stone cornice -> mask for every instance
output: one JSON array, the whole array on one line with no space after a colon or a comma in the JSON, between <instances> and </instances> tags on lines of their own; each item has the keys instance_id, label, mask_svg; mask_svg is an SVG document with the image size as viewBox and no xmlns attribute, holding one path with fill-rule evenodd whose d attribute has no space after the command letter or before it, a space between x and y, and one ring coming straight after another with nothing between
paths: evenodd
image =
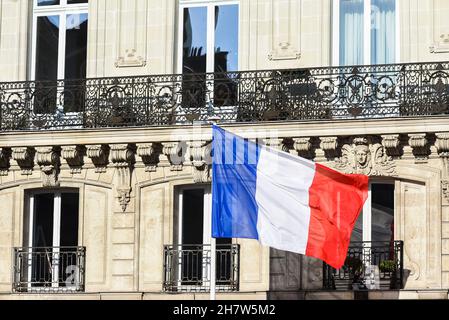
<instances>
[{"instance_id":1,"label":"stone cornice","mask_svg":"<svg viewBox=\"0 0 449 320\"><path fill-rule=\"evenodd\" d=\"M332 136L369 135L411 134L424 132L428 133L449 132L449 117L429 117L427 118L411 118L357 120L353 119L333 121L314 121L302 122L298 121L280 122L271 122L223 124L222 127L249 139L260 137L269 130L275 130L279 137L309 137ZM7 132L0 134L0 147L21 147L25 145L31 146L64 145L84 144L137 143L177 141L181 139L207 141L211 139L211 128L207 124L202 127L194 126L179 126L136 128L112 128L72 130L56 131L57 130L34 132Z\"/></svg>"}]
</instances>

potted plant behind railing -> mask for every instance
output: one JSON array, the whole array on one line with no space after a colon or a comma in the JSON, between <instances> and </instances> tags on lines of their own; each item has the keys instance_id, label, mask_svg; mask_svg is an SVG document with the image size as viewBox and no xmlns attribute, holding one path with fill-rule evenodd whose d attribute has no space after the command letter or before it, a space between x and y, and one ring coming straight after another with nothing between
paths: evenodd
<instances>
[{"instance_id":1,"label":"potted plant behind railing","mask_svg":"<svg viewBox=\"0 0 449 320\"><path fill-rule=\"evenodd\" d=\"M385 277L386 274L390 276L390 282L389 286L391 290L396 288L397 276L397 265L395 260L384 260L380 262L379 267L380 273L381 271Z\"/></svg>"}]
</instances>

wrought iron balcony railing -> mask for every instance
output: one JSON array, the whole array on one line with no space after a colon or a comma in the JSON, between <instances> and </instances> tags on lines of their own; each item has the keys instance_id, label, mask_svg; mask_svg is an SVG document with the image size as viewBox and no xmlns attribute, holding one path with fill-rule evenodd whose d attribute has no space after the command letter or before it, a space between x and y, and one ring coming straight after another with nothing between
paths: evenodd
<instances>
[{"instance_id":1,"label":"wrought iron balcony railing","mask_svg":"<svg viewBox=\"0 0 449 320\"><path fill-rule=\"evenodd\" d=\"M326 264L323 265L323 285L324 289L348 290L402 289L403 285L403 241L395 241L393 242L363 242L351 243L344 266L339 271Z\"/></svg>"},{"instance_id":2,"label":"wrought iron balcony railing","mask_svg":"<svg viewBox=\"0 0 449 320\"><path fill-rule=\"evenodd\" d=\"M166 245L164 248L164 277L163 290L166 292L210 292L210 284L211 264L210 266L211 254L210 245ZM234 291L238 291L239 287L239 245L235 244L228 245L216 245L216 290L221 292Z\"/></svg>"},{"instance_id":3,"label":"wrought iron balcony railing","mask_svg":"<svg viewBox=\"0 0 449 320\"><path fill-rule=\"evenodd\" d=\"M449 114L449 62L421 63L342 67L331 67L279 70L173 75L163 75L75 80L11 82L0 83L0 130L24 130L134 126L158 126L178 124L188 124L194 121L207 121L210 117L219 118L221 122L249 122L279 120L310 120L425 116Z\"/></svg>"},{"instance_id":4,"label":"wrought iron balcony railing","mask_svg":"<svg viewBox=\"0 0 449 320\"><path fill-rule=\"evenodd\" d=\"M24 247L22 248L14 248L14 263L13 286L13 292L19 293L23 292L40 293L67 293L80 292L84 291L85 257L85 247Z\"/></svg>"}]
</instances>

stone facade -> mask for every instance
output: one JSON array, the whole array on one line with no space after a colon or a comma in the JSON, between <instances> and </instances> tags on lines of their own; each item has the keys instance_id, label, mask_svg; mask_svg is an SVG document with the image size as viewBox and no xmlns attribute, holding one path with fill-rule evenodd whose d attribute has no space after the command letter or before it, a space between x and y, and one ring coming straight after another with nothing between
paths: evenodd
<instances>
[{"instance_id":1,"label":"stone facade","mask_svg":"<svg viewBox=\"0 0 449 320\"><path fill-rule=\"evenodd\" d=\"M175 189L181 186L207 184L211 181L210 154L211 128L206 124L201 127L183 126L136 128L123 128L22 132L3 132L0 136L0 258L0 299L35 299L43 296L12 294L13 247L24 247L26 195L30 190L72 188L79 190L79 245L86 247L85 293L73 295L49 295L45 298L96 299L114 298L147 299L207 299L208 295L198 293L168 294L163 292L164 245L176 243ZM267 144L326 165L342 172L367 174L373 179L390 180L395 186L394 239L404 241L404 269L407 273L404 290L370 293L370 298L447 298L449 283L449 117L431 118L375 119L355 119L320 121L263 122L250 124L223 124L224 128L250 139L267 139L275 133L276 139L266 140ZM177 4L175 0L97 0L89 2L89 35L87 77L97 77L176 73L175 45ZM240 0L239 66L241 70L257 70L327 66L331 64L332 0ZM273 251L252 240L234 239L233 243L240 244L239 292L219 294L222 299L264 299L273 297L315 299L334 297L353 299L353 292L341 293L318 291L322 286L322 264L316 260ZM448 61L449 2L444 0L398 1L400 10L400 62ZM0 5L0 82L20 81L28 78L30 6L29 0L1 0ZM279 265L270 264L270 256L281 260Z\"/></svg>"}]
</instances>

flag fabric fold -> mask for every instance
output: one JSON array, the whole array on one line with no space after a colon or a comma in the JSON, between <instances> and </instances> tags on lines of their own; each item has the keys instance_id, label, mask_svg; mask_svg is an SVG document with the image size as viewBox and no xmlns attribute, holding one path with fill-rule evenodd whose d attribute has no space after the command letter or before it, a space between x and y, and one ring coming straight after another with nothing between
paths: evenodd
<instances>
[{"instance_id":1,"label":"flag fabric fold","mask_svg":"<svg viewBox=\"0 0 449 320\"><path fill-rule=\"evenodd\" d=\"M367 197L368 189L368 176L353 174L342 174L332 169L303 158L256 143L242 138L213 125L212 160L212 236L216 238L250 238L259 240L263 245L318 258L335 268L341 268L345 260L353 227Z\"/></svg>"}]
</instances>

